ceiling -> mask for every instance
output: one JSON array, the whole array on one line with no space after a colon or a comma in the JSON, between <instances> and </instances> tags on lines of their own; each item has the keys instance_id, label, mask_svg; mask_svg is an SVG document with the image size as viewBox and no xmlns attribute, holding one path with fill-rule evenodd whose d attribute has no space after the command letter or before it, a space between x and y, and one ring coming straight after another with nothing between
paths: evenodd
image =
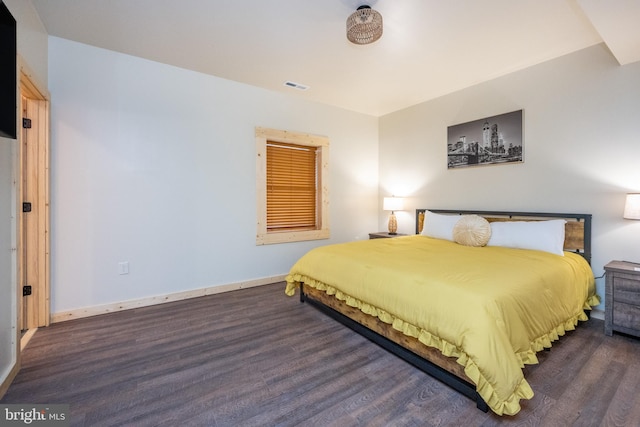
<instances>
[{"instance_id":1,"label":"ceiling","mask_svg":"<svg viewBox=\"0 0 640 427\"><path fill-rule=\"evenodd\" d=\"M621 65L640 60L640 0L374 0L370 1L346 0L31 0L49 34L55 36L176 66L376 116L383 115L603 42ZM380 11L384 20L384 35L377 42L364 46L352 45L345 37L346 18L360 5L365 3ZM306 91L285 86L287 80L310 87Z\"/></svg>"}]
</instances>

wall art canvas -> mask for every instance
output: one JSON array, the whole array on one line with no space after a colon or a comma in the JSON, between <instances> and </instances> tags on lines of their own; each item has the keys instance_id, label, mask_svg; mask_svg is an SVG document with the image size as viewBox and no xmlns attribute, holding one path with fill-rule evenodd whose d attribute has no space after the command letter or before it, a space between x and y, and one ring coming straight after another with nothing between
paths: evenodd
<instances>
[{"instance_id":1,"label":"wall art canvas","mask_svg":"<svg viewBox=\"0 0 640 427\"><path fill-rule=\"evenodd\" d=\"M448 127L447 148L448 169L485 165L523 163L523 110L519 110Z\"/></svg>"}]
</instances>

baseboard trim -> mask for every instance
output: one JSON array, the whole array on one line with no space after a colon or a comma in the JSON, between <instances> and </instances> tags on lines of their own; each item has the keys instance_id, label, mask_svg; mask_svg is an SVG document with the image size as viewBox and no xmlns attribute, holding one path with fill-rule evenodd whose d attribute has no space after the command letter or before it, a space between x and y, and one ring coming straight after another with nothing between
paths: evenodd
<instances>
[{"instance_id":1,"label":"baseboard trim","mask_svg":"<svg viewBox=\"0 0 640 427\"><path fill-rule=\"evenodd\" d=\"M39 328L32 328L30 329L29 329L22 335L20 343L20 350L23 351L31 339L38 329Z\"/></svg>"},{"instance_id":2,"label":"baseboard trim","mask_svg":"<svg viewBox=\"0 0 640 427\"><path fill-rule=\"evenodd\" d=\"M188 299L259 286L275 283L285 280L286 275L280 275L216 286L163 295L162 295L110 304L82 308L63 312L53 313L51 317L51 322L56 323L93 316L127 310Z\"/></svg>"}]
</instances>

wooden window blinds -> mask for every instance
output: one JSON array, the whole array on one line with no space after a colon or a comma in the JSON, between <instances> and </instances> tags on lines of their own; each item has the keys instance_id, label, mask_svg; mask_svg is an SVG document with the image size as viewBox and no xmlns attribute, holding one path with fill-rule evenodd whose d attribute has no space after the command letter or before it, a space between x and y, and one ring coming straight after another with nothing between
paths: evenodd
<instances>
[{"instance_id":1,"label":"wooden window blinds","mask_svg":"<svg viewBox=\"0 0 640 427\"><path fill-rule=\"evenodd\" d=\"M318 229L318 174L317 170L318 158L318 147L270 141L267 141L266 153L267 185L267 232L297 231Z\"/></svg>"}]
</instances>

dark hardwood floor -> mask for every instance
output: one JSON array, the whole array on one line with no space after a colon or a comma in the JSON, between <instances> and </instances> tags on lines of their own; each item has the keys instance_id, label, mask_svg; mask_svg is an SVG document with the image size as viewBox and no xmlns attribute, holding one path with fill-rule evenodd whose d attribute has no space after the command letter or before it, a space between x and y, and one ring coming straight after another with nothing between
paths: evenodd
<instances>
[{"instance_id":1,"label":"dark hardwood floor","mask_svg":"<svg viewBox=\"0 0 640 427\"><path fill-rule=\"evenodd\" d=\"M438 426L442 425L467 426L518 425L537 426L640 426L640 340L620 335L605 337L601 320L585 322L554 344L553 348L540 354L541 364L527 367L524 372L536 394L532 400L522 402L523 410L514 417L501 417L477 410L474 403L297 299L284 296L284 283L276 284L55 324L38 331L22 354L22 368L1 403L70 403L72 425L201 426Z\"/></svg>"}]
</instances>

